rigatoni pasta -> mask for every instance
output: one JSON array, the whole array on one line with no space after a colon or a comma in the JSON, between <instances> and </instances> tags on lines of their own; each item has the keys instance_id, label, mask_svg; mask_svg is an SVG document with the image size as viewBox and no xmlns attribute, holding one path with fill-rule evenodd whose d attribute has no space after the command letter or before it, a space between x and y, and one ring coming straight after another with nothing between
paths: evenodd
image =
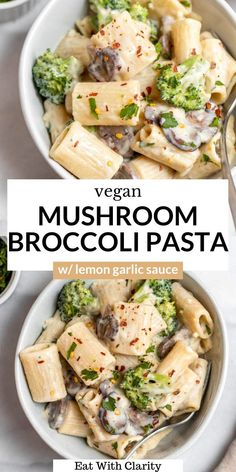
<instances>
[{"instance_id":1,"label":"rigatoni pasta","mask_svg":"<svg viewBox=\"0 0 236 472\"><path fill-rule=\"evenodd\" d=\"M168 424L169 419L190 412L198 411L201 406L208 365L207 358L199 357L212 348L213 322L211 316L203 305L179 283L168 280L150 280L135 282L124 280L103 280L95 280L89 287L81 280L68 282L60 291L57 302L57 312L52 318L52 323L46 322L45 334L53 332L54 342L50 344L37 344L22 351L20 355L33 400L39 402L48 402L46 409L49 426L62 434L86 438L88 445L116 459L124 459L129 450L149 432ZM138 449L135 458L143 458L149 450L153 449L166 434L171 434L171 427L148 441ZM59 317L63 326L63 334L53 328Z\"/></svg>"}]
</instances>

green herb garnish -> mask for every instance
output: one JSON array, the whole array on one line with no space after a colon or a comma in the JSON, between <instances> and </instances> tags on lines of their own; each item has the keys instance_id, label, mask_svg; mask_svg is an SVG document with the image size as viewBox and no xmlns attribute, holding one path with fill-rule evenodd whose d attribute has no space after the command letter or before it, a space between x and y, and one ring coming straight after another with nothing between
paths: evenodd
<instances>
[{"instance_id":1,"label":"green herb garnish","mask_svg":"<svg viewBox=\"0 0 236 472\"><path fill-rule=\"evenodd\" d=\"M132 104L127 105L123 108L121 109L120 113L120 117L126 120L133 119L131 118L137 116L139 110L139 106L135 103L130 103Z\"/></svg>"},{"instance_id":2,"label":"green herb garnish","mask_svg":"<svg viewBox=\"0 0 236 472\"><path fill-rule=\"evenodd\" d=\"M147 143L143 141L140 141L139 144L140 149L141 148L153 146L156 144L154 143Z\"/></svg>"},{"instance_id":3,"label":"green herb garnish","mask_svg":"<svg viewBox=\"0 0 236 472\"><path fill-rule=\"evenodd\" d=\"M71 355L74 351L76 349L77 345L75 342L73 342L67 352L66 355L67 360L69 360L71 356Z\"/></svg>"},{"instance_id":4,"label":"green herb garnish","mask_svg":"<svg viewBox=\"0 0 236 472\"><path fill-rule=\"evenodd\" d=\"M212 122L209 126L212 127L219 127L220 123L220 121L219 117L215 117Z\"/></svg>"},{"instance_id":5,"label":"green herb garnish","mask_svg":"<svg viewBox=\"0 0 236 472\"><path fill-rule=\"evenodd\" d=\"M116 451L118 450L118 444L119 443L115 442L113 443L112 444L112 449Z\"/></svg>"},{"instance_id":6,"label":"green herb garnish","mask_svg":"<svg viewBox=\"0 0 236 472\"><path fill-rule=\"evenodd\" d=\"M205 165L210 162L212 162L211 158L206 154L203 154L201 160L201 161L205 163Z\"/></svg>"},{"instance_id":7,"label":"green herb garnish","mask_svg":"<svg viewBox=\"0 0 236 472\"><path fill-rule=\"evenodd\" d=\"M94 380L98 378L98 373L94 370L89 370L85 369L83 370L82 370L81 374L82 378L84 378L86 380Z\"/></svg>"},{"instance_id":8,"label":"green herb garnish","mask_svg":"<svg viewBox=\"0 0 236 472\"><path fill-rule=\"evenodd\" d=\"M99 116L97 112L97 106L95 98L91 98L93 97L89 98L89 102L91 114L95 117L96 117L97 120L99 120Z\"/></svg>"},{"instance_id":9,"label":"green herb garnish","mask_svg":"<svg viewBox=\"0 0 236 472\"><path fill-rule=\"evenodd\" d=\"M161 124L162 128L168 129L166 128L173 128L178 126L178 122L177 121L173 116L173 112L167 112L165 113L161 113L161 118L165 120L165 121Z\"/></svg>"},{"instance_id":10,"label":"green herb garnish","mask_svg":"<svg viewBox=\"0 0 236 472\"><path fill-rule=\"evenodd\" d=\"M169 404L167 404L161 407L158 408L164 409L165 408L171 412L172 410L172 406Z\"/></svg>"},{"instance_id":11,"label":"green herb garnish","mask_svg":"<svg viewBox=\"0 0 236 472\"><path fill-rule=\"evenodd\" d=\"M147 348L146 353L146 354L150 353L154 353L155 351L155 345L151 345Z\"/></svg>"},{"instance_id":12,"label":"green herb garnish","mask_svg":"<svg viewBox=\"0 0 236 472\"><path fill-rule=\"evenodd\" d=\"M207 325L206 326L206 330L208 335L211 335L212 334L211 331L210 327Z\"/></svg>"},{"instance_id":13,"label":"green herb garnish","mask_svg":"<svg viewBox=\"0 0 236 472\"><path fill-rule=\"evenodd\" d=\"M110 411L114 411L116 408L116 401L113 397L109 396L107 398L102 401L102 407L106 410Z\"/></svg>"},{"instance_id":14,"label":"green herb garnish","mask_svg":"<svg viewBox=\"0 0 236 472\"><path fill-rule=\"evenodd\" d=\"M191 3L189 1L185 0L180 0L180 2L183 6L187 7L187 8L191 6Z\"/></svg>"},{"instance_id":15,"label":"green herb garnish","mask_svg":"<svg viewBox=\"0 0 236 472\"><path fill-rule=\"evenodd\" d=\"M82 95L78 95L77 98L78 99L82 99Z\"/></svg>"},{"instance_id":16,"label":"green herb garnish","mask_svg":"<svg viewBox=\"0 0 236 472\"><path fill-rule=\"evenodd\" d=\"M157 54L157 60L160 58L163 48L160 42L157 42L155 46L155 47Z\"/></svg>"},{"instance_id":17,"label":"green herb garnish","mask_svg":"<svg viewBox=\"0 0 236 472\"><path fill-rule=\"evenodd\" d=\"M220 82L222 81L217 80L215 83L216 86L224 86L224 83Z\"/></svg>"},{"instance_id":18,"label":"green herb garnish","mask_svg":"<svg viewBox=\"0 0 236 472\"><path fill-rule=\"evenodd\" d=\"M12 273L12 272L7 270L7 246L5 242L0 238L0 293L2 293L6 288L10 280Z\"/></svg>"}]
</instances>

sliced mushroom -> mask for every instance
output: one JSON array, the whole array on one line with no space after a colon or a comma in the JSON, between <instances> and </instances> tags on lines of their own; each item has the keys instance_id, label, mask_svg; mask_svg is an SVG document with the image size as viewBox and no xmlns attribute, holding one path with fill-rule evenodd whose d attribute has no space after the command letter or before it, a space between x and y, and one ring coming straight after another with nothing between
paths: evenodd
<instances>
[{"instance_id":1,"label":"sliced mushroom","mask_svg":"<svg viewBox=\"0 0 236 472\"><path fill-rule=\"evenodd\" d=\"M126 433L131 435L134 434L142 434L152 429L156 426L157 426L159 422L159 418L160 414L159 411L153 412L144 412L132 407L130 407L128 411L129 422L129 426L126 429Z\"/></svg>"},{"instance_id":2,"label":"sliced mushroom","mask_svg":"<svg viewBox=\"0 0 236 472\"><path fill-rule=\"evenodd\" d=\"M113 388L114 388L110 381L107 379L100 383L99 389L100 393L105 397L109 395L113 392Z\"/></svg>"},{"instance_id":3,"label":"sliced mushroom","mask_svg":"<svg viewBox=\"0 0 236 472\"><path fill-rule=\"evenodd\" d=\"M89 53L92 59L91 63L88 66L88 71L90 75L95 81L102 82L109 82L114 81L116 77L116 73L121 67L119 53L115 50L109 47L101 49L97 49L90 47L89 49Z\"/></svg>"},{"instance_id":4,"label":"sliced mushroom","mask_svg":"<svg viewBox=\"0 0 236 472\"><path fill-rule=\"evenodd\" d=\"M62 424L63 424L65 417L66 414L69 397L65 397L64 399L57 401L48 403L46 407L46 411L48 416L48 421L50 428L55 429L59 429Z\"/></svg>"},{"instance_id":5,"label":"sliced mushroom","mask_svg":"<svg viewBox=\"0 0 236 472\"><path fill-rule=\"evenodd\" d=\"M124 163L126 164L122 164L122 165L119 169L117 173L114 175L113 179L120 179L118 180L125 179L136 179L135 173L134 173L129 164L130 163Z\"/></svg>"},{"instance_id":6,"label":"sliced mushroom","mask_svg":"<svg viewBox=\"0 0 236 472\"><path fill-rule=\"evenodd\" d=\"M115 338L119 330L119 324L113 313L111 313L105 316L99 315L101 316L97 317L96 324L96 328L97 334L100 339L105 339L113 341Z\"/></svg>"},{"instance_id":7,"label":"sliced mushroom","mask_svg":"<svg viewBox=\"0 0 236 472\"><path fill-rule=\"evenodd\" d=\"M170 59L172 54L172 39L171 32L172 26L174 22L175 21L173 17L167 15L162 17L161 34L159 41L162 47L162 49L161 53L162 57L166 59Z\"/></svg>"},{"instance_id":8,"label":"sliced mushroom","mask_svg":"<svg viewBox=\"0 0 236 472\"><path fill-rule=\"evenodd\" d=\"M189 338L190 334L189 330L187 328L183 327L173 335L171 336L166 337L158 346L157 351L158 356L162 359L169 353L176 343L177 341L181 341L186 340Z\"/></svg>"},{"instance_id":9,"label":"sliced mushroom","mask_svg":"<svg viewBox=\"0 0 236 472\"><path fill-rule=\"evenodd\" d=\"M124 126L99 126L98 129L99 136L103 139L110 148L115 151L121 155L125 158L129 158L133 156L133 152L130 147L133 140L135 131L134 127Z\"/></svg>"},{"instance_id":10,"label":"sliced mushroom","mask_svg":"<svg viewBox=\"0 0 236 472\"><path fill-rule=\"evenodd\" d=\"M196 150L203 144L208 143L214 136L217 133L222 121L221 118L221 110L212 103L208 103L204 109L186 112L180 108L169 107L161 105L151 106L147 106L145 109L145 119L151 123L158 124L161 128L167 139L171 144L184 151L191 152ZM166 116L173 119L171 123Z\"/></svg>"},{"instance_id":11,"label":"sliced mushroom","mask_svg":"<svg viewBox=\"0 0 236 472\"><path fill-rule=\"evenodd\" d=\"M82 384L76 374L73 370L69 365L65 365L67 366L63 366L63 375L67 392L71 397L75 397L78 392L82 387Z\"/></svg>"},{"instance_id":12,"label":"sliced mushroom","mask_svg":"<svg viewBox=\"0 0 236 472\"><path fill-rule=\"evenodd\" d=\"M99 410L99 418L104 428L108 433L113 434L121 434L125 432L127 426L128 420L127 410L129 403L127 399L122 395L114 391L104 398L102 404ZM108 409L104 406L109 403L114 405L113 409Z\"/></svg>"}]
</instances>

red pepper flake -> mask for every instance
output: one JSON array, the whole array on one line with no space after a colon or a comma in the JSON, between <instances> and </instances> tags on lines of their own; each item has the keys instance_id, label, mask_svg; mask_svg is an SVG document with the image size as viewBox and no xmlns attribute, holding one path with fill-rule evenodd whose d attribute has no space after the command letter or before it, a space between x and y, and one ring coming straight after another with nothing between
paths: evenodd
<instances>
[{"instance_id":1,"label":"red pepper flake","mask_svg":"<svg viewBox=\"0 0 236 472\"><path fill-rule=\"evenodd\" d=\"M125 370L125 366L123 365L121 365L119 370L121 371L119 372L123 372Z\"/></svg>"},{"instance_id":2,"label":"red pepper flake","mask_svg":"<svg viewBox=\"0 0 236 472\"><path fill-rule=\"evenodd\" d=\"M79 143L78 139L74 144L73 147L76 148Z\"/></svg>"},{"instance_id":3,"label":"red pepper flake","mask_svg":"<svg viewBox=\"0 0 236 472\"><path fill-rule=\"evenodd\" d=\"M96 97L98 94L99 93L93 92L88 95L91 97Z\"/></svg>"},{"instance_id":4,"label":"red pepper flake","mask_svg":"<svg viewBox=\"0 0 236 472\"><path fill-rule=\"evenodd\" d=\"M115 369L115 370L119 370L119 368L116 364Z\"/></svg>"},{"instance_id":5,"label":"red pepper flake","mask_svg":"<svg viewBox=\"0 0 236 472\"><path fill-rule=\"evenodd\" d=\"M122 305L120 305L120 309L123 310L125 309L125 307L122 303Z\"/></svg>"},{"instance_id":6,"label":"red pepper flake","mask_svg":"<svg viewBox=\"0 0 236 472\"><path fill-rule=\"evenodd\" d=\"M114 347L118 348L120 344L118 344Z\"/></svg>"},{"instance_id":7,"label":"red pepper flake","mask_svg":"<svg viewBox=\"0 0 236 472\"><path fill-rule=\"evenodd\" d=\"M121 47L119 46L121 46L119 42L113 42L112 47L113 49L117 49Z\"/></svg>"},{"instance_id":8,"label":"red pepper flake","mask_svg":"<svg viewBox=\"0 0 236 472\"><path fill-rule=\"evenodd\" d=\"M210 67L212 70L216 68L216 63L215 62L211 62Z\"/></svg>"},{"instance_id":9,"label":"red pepper flake","mask_svg":"<svg viewBox=\"0 0 236 472\"><path fill-rule=\"evenodd\" d=\"M105 108L108 113L109 109L107 105L106 104Z\"/></svg>"},{"instance_id":10,"label":"red pepper flake","mask_svg":"<svg viewBox=\"0 0 236 472\"><path fill-rule=\"evenodd\" d=\"M191 53L192 55L196 55L197 53L196 54L196 50L197 49L193 48Z\"/></svg>"},{"instance_id":11,"label":"red pepper flake","mask_svg":"<svg viewBox=\"0 0 236 472\"><path fill-rule=\"evenodd\" d=\"M196 384L200 384L200 380L196 380Z\"/></svg>"},{"instance_id":12,"label":"red pepper flake","mask_svg":"<svg viewBox=\"0 0 236 472\"><path fill-rule=\"evenodd\" d=\"M45 362L44 360L41 360L37 362L39 363L37 364L41 364Z\"/></svg>"},{"instance_id":13,"label":"red pepper flake","mask_svg":"<svg viewBox=\"0 0 236 472\"><path fill-rule=\"evenodd\" d=\"M137 56L139 56L142 50L142 48L140 44L137 48L136 52Z\"/></svg>"},{"instance_id":14,"label":"red pepper flake","mask_svg":"<svg viewBox=\"0 0 236 472\"><path fill-rule=\"evenodd\" d=\"M83 344L83 342L78 338L74 338L79 344Z\"/></svg>"},{"instance_id":15,"label":"red pepper flake","mask_svg":"<svg viewBox=\"0 0 236 472\"><path fill-rule=\"evenodd\" d=\"M131 71L130 70L130 67L127 67L127 72Z\"/></svg>"},{"instance_id":16,"label":"red pepper flake","mask_svg":"<svg viewBox=\"0 0 236 472\"><path fill-rule=\"evenodd\" d=\"M130 343L131 346L135 344L139 341L139 338L134 338L136 339L133 339Z\"/></svg>"},{"instance_id":17,"label":"red pepper flake","mask_svg":"<svg viewBox=\"0 0 236 472\"><path fill-rule=\"evenodd\" d=\"M147 372L143 374L144 379L145 378L149 375L148 374Z\"/></svg>"},{"instance_id":18,"label":"red pepper flake","mask_svg":"<svg viewBox=\"0 0 236 472\"><path fill-rule=\"evenodd\" d=\"M120 85L123 86L127 85L127 82L123 83Z\"/></svg>"},{"instance_id":19,"label":"red pepper flake","mask_svg":"<svg viewBox=\"0 0 236 472\"><path fill-rule=\"evenodd\" d=\"M105 31L102 29L101 28L100 33L103 37L105 35Z\"/></svg>"},{"instance_id":20,"label":"red pepper flake","mask_svg":"<svg viewBox=\"0 0 236 472\"><path fill-rule=\"evenodd\" d=\"M106 356L106 354L105 353L101 351L100 353L104 356Z\"/></svg>"},{"instance_id":21,"label":"red pepper flake","mask_svg":"<svg viewBox=\"0 0 236 472\"><path fill-rule=\"evenodd\" d=\"M172 395L178 395L180 392L180 390L178 389L172 393L174 394Z\"/></svg>"},{"instance_id":22,"label":"red pepper flake","mask_svg":"<svg viewBox=\"0 0 236 472\"><path fill-rule=\"evenodd\" d=\"M101 373L105 370L104 369L103 367L99 367L101 368L99 369Z\"/></svg>"},{"instance_id":23,"label":"red pepper flake","mask_svg":"<svg viewBox=\"0 0 236 472\"><path fill-rule=\"evenodd\" d=\"M160 163L159 165L159 170L162 171L163 169L163 167Z\"/></svg>"},{"instance_id":24,"label":"red pepper flake","mask_svg":"<svg viewBox=\"0 0 236 472\"><path fill-rule=\"evenodd\" d=\"M151 86L147 86L149 87L146 87L146 92L147 90L148 95L150 95L152 91L152 87Z\"/></svg>"},{"instance_id":25,"label":"red pepper flake","mask_svg":"<svg viewBox=\"0 0 236 472\"><path fill-rule=\"evenodd\" d=\"M173 65L173 72L178 72L178 69L176 65Z\"/></svg>"},{"instance_id":26,"label":"red pepper flake","mask_svg":"<svg viewBox=\"0 0 236 472\"><path fill-rule=\"evenodd\" d=\"M211 109L211 104L209 101L207 104L206 102L206 107L207 109Z\"/></svg>"},{"instance_id":27,"label":"red pepper flake","mask_svg":"<svg viewBox=\"0 0 236 472\"><path fill-rule=\"evenodd\" d=\"M169 374L169 377L172 377L174 375L175 371L174 369L170 372L169 372L168 376Z\"/></svg>"},{"instance_id":28,"label":"red pepper flake","mask_svg":"<svg viewBox=\"0 0 236 472\"><path fill-rule=\"evenodd\" d=\"M215 111L216 116L220 118L221 116L221 109L219 108L218 107Z\"/></svg>"},{"instance_id":29,"label":"red pepper flake","mask_svg":"<svg viewBox=\"0 0 236 472\"><path fill-rule=\"evenodd\" d=\"M125 320L121 320L120 325L122 327L126 327L127 325L127 321Z\"/></svg>"},{"instance_id":30,"label":"red pepper flake","mask_svg":"<svg viewBox=\"0 0 236 472\"><path fill-rule=\"evenodd\" d=\"M81 357L82 356L78 356L77 361L79 361Z\"/></svg>"}]
</instances>

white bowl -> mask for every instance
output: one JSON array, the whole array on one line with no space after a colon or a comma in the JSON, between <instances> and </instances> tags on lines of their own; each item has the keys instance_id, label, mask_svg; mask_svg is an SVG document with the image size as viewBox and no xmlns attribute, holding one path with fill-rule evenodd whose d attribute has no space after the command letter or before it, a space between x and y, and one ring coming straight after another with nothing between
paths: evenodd
<instances>
[{"instance_id":1,"label":"white bowl","mask_svg":"<svg viewBox=\"0 0 236 472\"><path fill-rule=\"evenodd\" d=\"M7 2L3 3L0 4L0 23L12 21L16 20L25 14L36 4L38 0L12 0Z\"/></svg>"},{"instance_id":2,"label":"white bowl","mask_svg":"<svg viewBox=\"0 0 236 472\"><path fill-rule=\"evenodd\" d=\"M89 447L83 439L62 435L51 429L48 425L43 406L32 401L19 357L20 351L33 343L40 333L43 321L54 314L58 293L66 281L57 280L52 282L44 289L31 308L25 320L19 339L16 351L15 366L15 377L17 390L20 402L25 413L34 428L44 441L59 454L65 458L72 459L94 459L107 457L105 455ZM185 452L200 436L212 417L221 396L226 377L228 358L228 343L222 314L218 310L213 299L205 290L195 277L185 274L183 282L184 287L193 292L196 297L205 305L213 317L215 325L215 331L213 341L213 347L208 357L212 362L212 369L208 387L200 410L189 424L184 426L180 429L174 431L158 446L158 451L151 451L148 455L148 459L174 457Z\"/></svg>"},{"instance_id":3,"label":"white bowl","mask_svg":"<svg viewBox=\"0 0 236 472\"><path fill-rule=\"evenodd\" d=\"M4 291L0 293L0 305L7 301L13 293L15 290L20 278L20 272L18 271L12 271L11 277ZM7 242L7 241L6 237L1 236L0 239L2 239L6 244Z\"/></svg>"},{"instance_id":4,"label":"white bowl","mask_svg":"<svg viewBox=\"0 0 236 472\"><path fill-rule=\"evenodd\" d=\"M42 102L40 98L37 94L32 79L32 67L37 57L48 48L55 49L60 40L73 26L75 19L85 16L87 8L87 0L70 0L70 9L66 3L59 0L51 0L38 17L27 36L22 52L19 70L19 79L20 97L23 114L30 133L36 145L44 158L48 163L61 178L75 178L65 169L49 157L50 140L42 120L43 110ZM215 31L223 41L236 58L236 42L235 38L236 22L236 14L224 0L193 0L194 11L200 14L203 18L204 29L209 29Z\"/></svg>"}]
</instances>

